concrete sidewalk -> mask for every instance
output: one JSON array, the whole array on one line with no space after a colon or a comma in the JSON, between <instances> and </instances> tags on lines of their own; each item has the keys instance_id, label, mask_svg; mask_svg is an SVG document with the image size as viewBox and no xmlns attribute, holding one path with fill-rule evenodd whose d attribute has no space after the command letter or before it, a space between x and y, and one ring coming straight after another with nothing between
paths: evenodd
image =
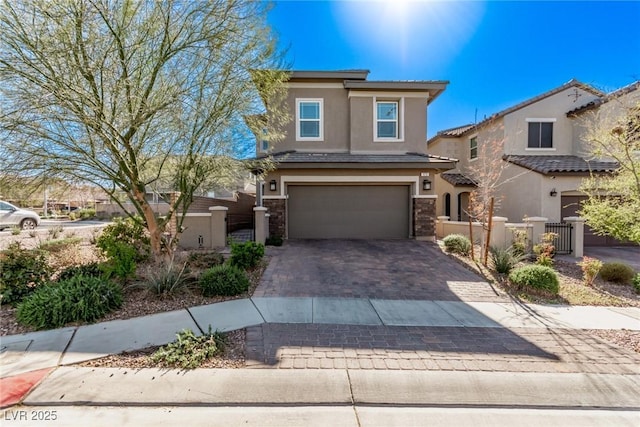
<instances>
[{"instance_id":1,"label":"concrete sidewalk","mask_svg":"<svg viewBox=\"0 0 640 427\"><path fill-rule=\"evenodd\" d=\"M587 329L617 329L640 330L640 308L561 306L509 303L358 299L331 298L251 298L224 302L130 319L9 336L0 338L0 378L45 368L68 365L109 355L168 343L174 340L176 333L184 329L190 329L197 333L208 330L209 326L220 331L229 331L265 323L363 325L376 325L422 327Z\"/></svg>"}]
</instances>

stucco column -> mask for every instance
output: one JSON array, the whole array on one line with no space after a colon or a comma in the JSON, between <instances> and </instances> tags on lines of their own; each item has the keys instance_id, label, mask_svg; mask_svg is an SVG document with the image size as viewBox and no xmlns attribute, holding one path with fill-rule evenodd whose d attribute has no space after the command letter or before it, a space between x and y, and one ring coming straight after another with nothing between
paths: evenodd
<instances>
[{"instance_id":1,"label":"stucco column","mask_svg":"<svg viewBox=\"0 0 640 427\"><path fill-rule=\"evenodd\" d=\"M258 243L265 244L268 229L266 216L267 208L263 207L255 207L253 208L255 219L254 228L255 242Z\"/></svg>"},{"instance_id":2,"label":"stucco column","mask_svg":"<svg viewBox=\"0 0 640 427\"><path fill-rule=\"evenodd\" d=\"M541 238L545 231L545 224L548 220L548 218L542 217L529 217L522 220L532 226L532 245L538 244L541 242Z\"/></svg>"},{"instance_id":3,"label":"stucco column","mask_svg":"<svg viewBox=\"0 0 640 427\"><path fill-rule=\"evenodd\" d=\"M444 236L444 223L445 221L449 221L450 217L448 216L439 216L437 217L436 226L436 236L439 240L446 236Z\"/></svg>"},{"instance_id":4,"label":"stucco column","mask_svg":"<svg viewBox=\"0 0 640 427\"><path fill-rule=\"evenodd\" d=\"M211 214L211 244L212 248L221 248L226 246L227 234L227 214L228 208L221 206L208 207Z\"/></svg>"},{"instance_id":5,"label":"stucco column","mask_svg":"<svg viewBox=\"0 0 640 427\"><path fill-rule=\"evenodd\" d=\"M578 217L566 217L562 219L573 226L571 237L572 241L572 255L576 258L582 258L584 254L584 225L585 221L584 218Z\"/></svg>"},{"instance_id":6,"label":"stucco column","mask_svg":"<svg viewBox=\"0 0 640 427\"><path fill-rule=\"evenodd\" d=\"M494 216L492 219L492 227L490 241L490 246L498 248L503 249L507 247L506 231L506 227L507 217L502 217Z\"/></svg>"}]
</instances>

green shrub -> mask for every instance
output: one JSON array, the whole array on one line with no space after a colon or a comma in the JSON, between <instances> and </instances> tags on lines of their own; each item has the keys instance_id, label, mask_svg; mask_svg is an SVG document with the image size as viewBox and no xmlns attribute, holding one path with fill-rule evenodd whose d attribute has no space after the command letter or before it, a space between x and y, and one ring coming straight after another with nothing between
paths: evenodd
<instances>
[{"instance_id":1,"label":"green shrub","mask_svg":"<svg viewBox=\"0 0 640 427\"><path fill-rule=\"evenodd\" d=\"M204 296L214 296L218 295L227 296L233 296L248 291L250 283L245 272L236 266L226 264L222 264L211 268L203 272L199 280L199 284L202 290Z\"/></svg>"},{"instance_id":2,"label":"green shrub","mask_svg":"<svg viewBox=\"0 0 640 427\"><path fill-rule=\"evenodd\" d=\"M131 218L123 219L118 218L111 224L105 227L102 233L96 240L96 246L109 258L114 258L124 245L126 245L134 249L134 262L140 262L146 260L150 254L150 241L147 235L146 230L142 224L141 220L135 220Z\"/></svg>"},{"instance_id":3,"label":"green shrub","mask_svg":"<svg viewBox=\"0 0 640 427\"><path fill-rule=\"evenodd\" d=\"M91 208L80 209L76 214L76 216L82 220L87 220L96 217L96 210Z\"/></svg>"},{"instance_id":4,"label":"green shrub","mask_svg":"<svg viewBox=\"0 0 640 427\"><path fill-rule=\"evenodd\" d=\"M179 267L172 261L163 266L156 266L158 267L149 273L146 283L146 288L156 295L164 296L173 295L186 286L187 281L187 277L185 273L187 265L186 263Z\"/></svg>"},{"instance_id":5,"label":"green shrub","mask_svg":"<svg viewBox=\"0 0 640 427\"><path fill-rule=\"evenodd\" d=\"M247 269L255 267L260 261L264 255L265 247L261 244L250 241L243 243L231 243L231 256L229 260L229 263L242 269Z\"/></svg>"},{"instance_id":6,"label":"green shrub","mask_svg":"<svg viewBox=\"0 0 640 427\"><path fill-rule=\"evenodd\" d=\"M31 326L37 329L45 329L61 327L70 322L94 322L113 310L120 307L122 303L122 290L119 286L102 278L88 277L80 275L58 283L54 283L41 286L18 306L16 317L21 324Z\"/></svg>"},{"instance_id":7,"label":"green shrub","mask_svg":"<svg viewBox=\"0 0 640 427\"><path fill-rule=\"evenodd\" d=\"M110 250L111 252L108 260L101 265L101 269L107 278L115 277L124 282L135 276L137 265L136 260L138 254L135 247L133 247L126 243L120 242L112 242L110 245Z\"/></svg>"},{"instance_id":8,"label":"green shrub","mask_svg":"<svg viewBox=\"0 0 640 427\"><path fill-rule=\"evenodd\" d=\"M206 269L218 265L222 264L224 261L224 257L219 252L211 251L205 252L190 252L188 259L188 266L192 268L201 269Z\"/></svg>"},{"instance_id":9,"label":"green shrub","mask_svg":"<svg viewBox=\"0 0 640 427\"><path fill-rule=\"evenodd\" d=\"M283 244L283 238L280 236L270 236L265 240L265 245L270 246L282 246Z\"/></svg>"},{"instance_id":10,"label":"green shrub","mask_svg":"<svg viewBox=\"0 0 640 427\"><path fill-rule=\"evenodd\" d=\"M209 326L209 332L200 336L196 336L191 330L184 330L178 333L176 341L168 344L160 348L151 356L151 360L159 365L159 367L172 368L193 369L199 367L205 361L215 356L223 351L226 344L226 339L224 335L217 331L212 333Z\"/></svg>"},{"instance_id":11,"label":"green shrub","mask_svg":"<svg viewBox=\"0 0 640 427\"><path fill-rule=\"evenodd\" d=\"M468 255L471 250L471 244L470 240L466 236L458 234L452 234L447 236L443 239L443 243L447 252L460 254L463 255Z\"/></svg>"},{"instance_id":12,"label":"green shrub","mask_svg":"<svg viewBox=\"0 0 640 427\"><path fill-rule=\"evenodd\" d=\"M635 274L634 270L628 265L620 262L611 262L609 263L604 263L601 268L599 273L601 278L606 281L618 283L630 283L633 278Z\"/></svg>"},{"instance_id":13,"label":"green shrub","mask_svg":"<svg viewBox=\"0 0 640 427\"><path fill-rule=\"evenodd\" d=\"M501 274L508 274L515 266L520 260L522 256L516 256L515 253L520 253L518 249L514 249L513 247L506 249L491 247L490 249L490 253L493 264L496 271Z\"/></svg>"},{"instance_id":14,"label":"green shrub","mask_svg":"<svg viewBox=\"0 0 640 427\"><path fill-rule=\"evenodd\" d=\"M557 294L559 289L559 282L555 271L550 267L538 265L528 265L514 269L509 275L510 281L520 289L529 290L538 290L553 294Z\"/></svg>"},{"instance_id":15,"label":"green shrub","mask_svg":"<svg viewBox=\"0 0 640 427\"><path fill-rule=\"evenodd\" d=\"M637 273L634 277L632 281L632 284L636 293L640 293L640 273Z\"/></svg>"},{"instance_id":16,"label":"green shrub","mask_svg":"<svg viewBox=\"0 0 640 427\"><path fill-rule=\"evenodd\" d=\"M62 270L58 276L57 280L58 282L65 281L72 278L76 276L82 275L88 277L101 277L103 273L100 263L95 262L91 263L72 266Z\"/></svg>"},{"instance_id":17,"label":"green shrub","mask_svg":"<svg viewBox=\"0 0 640 427\"><path fill-rule=\"evenodd\" d=\"M21 228L17 226L14 226L10 228L10 230L12 235L18 235L20 234L22 230Z\"/></svg>"},{"instance_id":18,"label":"green shrub","mask_svg":"<svg viewBox=\"0 0 640 427\"><path fill-rule=\"evenodd\" d=\"M528 232L524 230L512 228L513 241L511 246L512 254L516 257L524 257L528 252L529 245Z\"/></svg>"},{"instance_id":19,"label":"green shrub","mask_svg":"<svg viewBox=\"0 0 640 427\"><path fill-rule=\"evenodd\" d=\"M536 262L539 265L543 266L552 267L553 265L553 258L555 255L555 248L554 243L559 234L551 232L541 234L541 242L533 246L533 252L537 255Z\"/></svg>"},{"instance_id":20,"label":"green shrub","mask_svg":"<svg viewBox=\"0 0 640 427\"><path fill-rule=\"evenodd\" d=\"M40 250L31 250L21 249L19 242L11 245L5 250L0 253L0 290L2 304L15 304L21 301L28 295L35 291L38 286L48 281L52 272L47 262L46 253Z\"/></svg>"}]
</instances>

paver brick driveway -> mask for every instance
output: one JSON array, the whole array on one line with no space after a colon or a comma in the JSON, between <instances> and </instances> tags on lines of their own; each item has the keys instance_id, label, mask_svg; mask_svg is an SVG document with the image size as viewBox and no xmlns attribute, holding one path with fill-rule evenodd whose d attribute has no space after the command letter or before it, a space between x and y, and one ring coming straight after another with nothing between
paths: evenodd
<instances>
[{"instance_id":1,"label":"paver brick driveway","mask_svg":"<svg viewBox=\"0 0 640 427\"><path fill-rule=\"evenodd\" d=\"M472 301L505 301L509 299L495 289L482 278L441 252L436 244L411 240L290 240L279 248L270 248L270 264L253 296L260 297L327 297L434 300L449 301L455 300Z\"/></svg>"}]
</instances>

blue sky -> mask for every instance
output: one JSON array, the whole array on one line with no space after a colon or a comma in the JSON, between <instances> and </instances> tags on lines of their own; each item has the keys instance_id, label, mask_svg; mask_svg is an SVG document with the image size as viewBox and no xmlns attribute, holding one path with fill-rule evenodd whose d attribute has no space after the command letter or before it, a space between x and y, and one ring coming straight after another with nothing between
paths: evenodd
<instances>
[{"instance_id":1,"label":"blue sky","mask_svg":"<svg viewBox=\"0 0 640 427\"><path fill-rule=\"evenodd\" d=\"M554 2L506 2L500 1L446 2L389 0L385 1L276 1L268 19L279 38L280 47L286 50L286 59L293 70L315 70L369 69L369 80L450 80L449 88L429 107L428 136L440 130L473 122L477 114L477 120L560 85L574 78L605 91L611 91L640 79L640 2L594 2L590 1Z\"/></svg>"}]
</instances>

